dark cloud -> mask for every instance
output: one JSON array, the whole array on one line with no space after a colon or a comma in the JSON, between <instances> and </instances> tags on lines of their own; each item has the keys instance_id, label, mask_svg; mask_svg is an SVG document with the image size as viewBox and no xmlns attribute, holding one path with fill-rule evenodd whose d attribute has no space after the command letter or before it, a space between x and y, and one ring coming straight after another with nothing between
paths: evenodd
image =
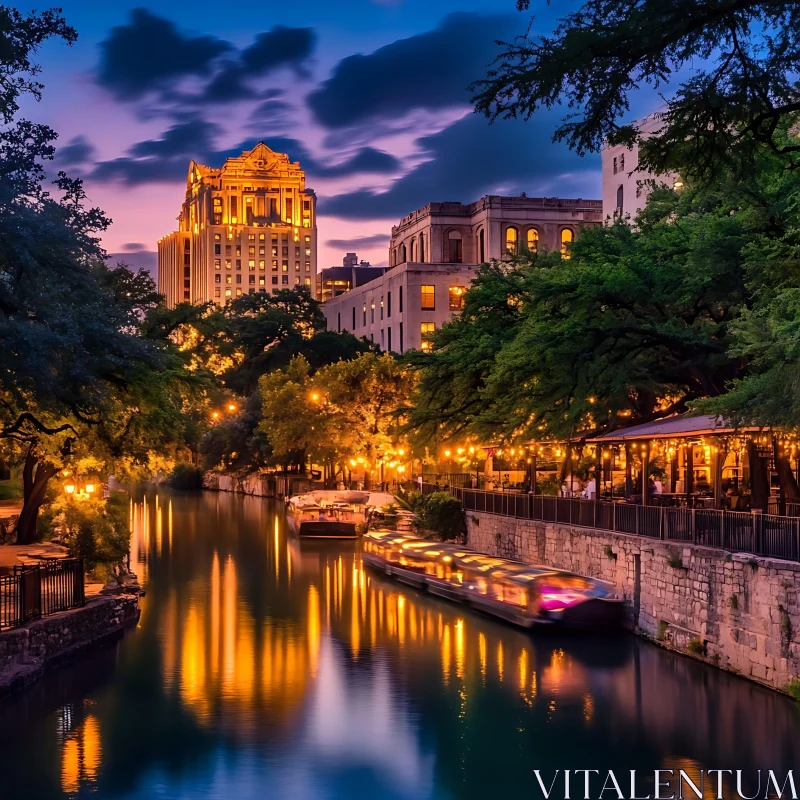
<instances>
[{"instance_id":1,"label":"dark cloud","mask_svg":"<svg viewBox=\"0 0 800 800\"><path fill-rule=\"evenodd\" d=\"M130 242L122 245L122 249L127 252L134 252L147 249L145 243L135 242Z\"/></svg>"},{"instance_id":2,"label":"dark cloud","mask_svg":"<svg viewBox=\"0 0 800 800\"><path fill-rule=\"evenodd\" d=\"M599 162L595 159L577 157L564 146L550 142L556 116L548 113L538 115L528 122L517 120L501 120L491 125L481 116L469 115L437 134L419 139L418 143L430 158L396 181L383 194L366 190L319 199L319 211L329 216L367 220L379 218L396 219L430 202L451 201L471 202L488 193L517 194L524 191L531 195L599 197Z\"/></svg>"},{"instance_id":3,"label":"dark cloud","mask_svg":"<svg viewBox=\"0 0 800 800\"><path fill-rule=\"evenodd\" d=\"M377 116L397 116L416 108L439 110L444 107L469 105L471 95L467 88L470 83L484 76L488 65L499 52L494 40L509 40L519 32L520 18L514 15L487 15L468 13L455 13L444 18L438 27L428 32L393 42L368 55L357 54L340 61L329 79L309 95L308 103L318 121L329 128L346 127Z\"/></svg>"},{"instance_id":4,"label":"dark cloud","mask_svg":"<svg viewBox=\"0 0 800 800\"><path fill-rule=\"evenodd\" d=\"M182 33L172 21L158 16L145 9L139 8L132 11L130 22L112 29L107 39L100 44L101 56L97 76L98 82L114 93L117 99L139 101L147 94L157 90L156 98L149 97L152 107L139 110L146 116L162 113L174 113L208 104L221 104L260 96L250 83L280 68L290 67L299 75L305 75L305 67L314 50L316 38L313 29L278 26L257 35L253 43L239 51L228 42L215 37ZM209 77L206 83L194 91L177 89L174 82L186 76Z\"/></svg>"},{"instance_id":5,"label":"dark cloud","mask_svg":"<svg viewBox=\"0 0 800 800\"><path fill-rule=\"evenodd\" d=\"M217 149L213 144L221 133L220 126L196 118L172 126L157 139L146 140L133 144L123 157L97 163L88 177L101 182L117 181L129 185L149 183L171 183L186 179L190 158L207 165L220 166L226 158L239 156L242 152L251 149L262 139L274 151L287 153L293 161L299 161L311 179L344 177L361 173L390 174L399 170L400 162L390 154L370 147L361 148L343 161L336 163L314 157L300 140L277 136L245 141L235 147L223 150Z\"/></svg>"},{"instance_id":6,"label":"dark cloud","mask_svg":"<svg viewBox=\"0 0 800 800\"><path fill-rule=\"evenodd\" d=\"M291 28L279 25L267 32L258 34L253 44L243 50L241 54L241 64L248 73L262 75L285 66L291 66L299 73L303 72L305 64L312 54L316 43L315 32L310 28Z\"/></svg>"},{"instance_id":7,"label":"dark cloud","mask_svg":"<svg viewBox=\"0 0 800 800\"><path fill-rule=\"evenodd\" d=\"M326 245L330 247L342 249L349 251L356 251L361 248L371 248L383 245L388 245L390 238L387 234L373 234L375 235L357 237L350 239L332 239L326 241Z\"/></svg>"},{"instance_id":8,"label":"dark cloud","mask_svg":"<svg viewBox=\"0 0 800 800\"><path fill-rule=\"evenodd\" d=\"M231 44L212 36L196 36L180 32L175 23L160 17L143 8L132 10L130 23L112 28L109 37L100 44L101 54L97 78L99 83L111 91L120 99L135 99L176 79L189 75L204 76L209 74L215 59L233 49Z\"/></svg>"},{"instance_id":9,"label":"dark cloud","mask_svg":"<svg viewBox=\"0 0 800 800\"><path fill-rule=\"evenodd\" d=\"M291 104L279 99L269 99L262 102L254 108L250 115L250 119L252 123L269 122L276 120L284 121L292 109Z\"/></svg>"},{"instance_id":10,"label":"dark cloud","mask_svg":"<svg viewBox=\"0 0 800 800\"><path fill-rule=\"evenodd\" d=\"M128 185L135 185L147 183L169 183L186 179L190 158L202 162L213 149L214 138L221 132L218 125L193 118L169 128L159 139L145 140L134 144L123 157L97 163L88 177L100 181L118 181Z\"/></svg>"},{"instance_id":11,"label":"dark cloud","mask_svg":"<svg viewBox=\"0 0 800 800\"><path fill-rule=\"evenodd\" d=\"M73 138L65 145L57 148L56 153L56 158L57 166L61 169L67 169L71 167L80 166L92 161L95 153L95 148L85 135L80 135Z\"/></svg>"},{"instance_id":12,"label":"dark cloud","mask_svg":"<svg viewBox=\"0 0 800 800\"><path fill-rule=\"evenodd\" d=\"M293 138L274 136L270 136L258 140L254 139L243 142L236 147L210 154L208 163L221 164L225 158L238 156L242 151L252 149L259 141L263 141L274 151L288 154L292 161L299 161L310 179L345 177L361 173L390 174L397 171L401 165L395 157L385 152L369 147L362 148L353 155L338 163L332 164L329 159L321 160L312 155L301 141Z\"/></svg>"}]
</instances>

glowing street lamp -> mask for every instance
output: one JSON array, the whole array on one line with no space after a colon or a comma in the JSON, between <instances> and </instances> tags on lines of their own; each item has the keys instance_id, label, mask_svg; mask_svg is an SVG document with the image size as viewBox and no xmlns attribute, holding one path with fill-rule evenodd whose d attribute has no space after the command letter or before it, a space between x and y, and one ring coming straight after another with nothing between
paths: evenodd
<instances>
[{"instance_id":1,"label":"glowing street lamp","mask_svg":"<svg viewBox=\"0 0 800 800\"><path fill-rule=\"evenodd\" d=\"M232 403L228 405L228 411L232 412L236 411L236 405Z\"/></svg>"},{"instance_id":2,"label":"glowing street lamp","mask_svg":"<svg viewBox=\"0 0 800 800\"><path fill-rule=\"evenodd\" d=\"M72 484L68 484L64 487L67 494L72 494L75 492L75 488L77 488Z\"/></svg>"}]
</instances>

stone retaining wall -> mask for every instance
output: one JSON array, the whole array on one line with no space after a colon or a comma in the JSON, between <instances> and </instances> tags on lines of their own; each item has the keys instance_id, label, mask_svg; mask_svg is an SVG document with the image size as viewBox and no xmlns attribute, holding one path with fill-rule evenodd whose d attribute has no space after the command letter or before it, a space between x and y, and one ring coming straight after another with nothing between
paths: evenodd
<instances>
[{"instance_id":1,"label":"stone retaining wall","mask_svg":"<svg viewBox=\"0 0 800 800\"><path fill-rule=\"evenodd\" d=\"M293 476L273 476L267 477L256 474L246 475L231 475L209 472L204 475L203 488L209 490L231 492L261 497L286 497L306 492L318 487L311 481L305 478Z\"/></svg>"},{"instance_id":2,"label":"stone retaining wall","mask_svg":"<svg viewBox=\"0 0 800 800\"><path fill-rule=\"evenodd\" d=\"M672 649L688 652L722 668L780 690L800 675L800 600L800 564L694 546L683 546L644 538L567 525L523 520L467 511L468 545L476 550L529 563L544 564L609 581L626 600L632 629Z\"/></svg>"},{"instance_id":3,"label":"stone retaining wall","mask_svg":"<svg viewBox=\"0 0 800 800\"><path fill-rule=\"evenodd\" d=\"M122 635L125 626L136 621L139 615L138 596L134 595L92 597L83 607L33 622L21 628L0 632L0 697L29 685L38 679L47 668L62 663L92 647Z\"/></svg>"}]
</instances>

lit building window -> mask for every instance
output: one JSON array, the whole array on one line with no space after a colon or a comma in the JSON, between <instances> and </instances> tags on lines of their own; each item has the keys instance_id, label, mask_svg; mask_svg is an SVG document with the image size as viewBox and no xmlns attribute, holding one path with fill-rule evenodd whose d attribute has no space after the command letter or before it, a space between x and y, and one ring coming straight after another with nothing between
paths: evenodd
<instances>
[{"instance_id":1,"label":"lit building window","mask_svg":"<svg viewBox=\"0 0 800 800\"><path fill-rule=\"evenodd\" d=\"M282 263L282 271L284 272L288 272L288 260L283 260Z\"/></svg>"},{"instance_id":2,"label":"lit building window","mask_svg":"<svg viewBox=\"0 0 800 800\"><path fill-rule=\"evenodd\" d=\"M311 279L307 277L305 279L305 284L306 286L310 286L311 284Z\"/></svg>"},{"instance_id":3,"label":"lit building window","mask_svg":"<svg viewBox=\"0 0 800 800\"><path fill-rule=\"evenodd\" d=\"M232 290L228 288L228 289L225 290L225 296L227 297L231 297L232 295Z\"/></svg>"},{"instance_id":4,"label":"lit building window","mask_svg":"<svg viewBox=\"0 0 800 800\"><path fill-rule=\"evenodd\" d=\"M435 286L431 285L423 285L420 287L421 293L421 310L435 310Z\"/></svg>"},{"instance_id":5,"label":"lit building window","mask_svg":"<svg viewBox=\"0 0 800 800\"><path fill-rule=\"evenodd\" d=\"M254 271L255 269L255 261L254 259L250 259L248 263L249 269L249 270Z\"/></svg>"},{"instance_id":6,"label":"lit building window","mask_svg":"<svg viewBox=\"0 0 800 800\"><path fill-rule=\"evenodd\" d=\"M527 249L532 252L538 252L539 235L538 231L534 228L530 228L527 233Z\"/></svg>"},{"instance_id":7,"label":"lit building window","mask_svg":"<svg viewBox=\"0 0 800 800\"><path fill-rule=\"evenodd\" d=\"M232 260L230 259L226 259L226 269L230 270L232 267Z\"/></svg>"},{"instance_id":8,"label":"lit building window","mask_svg":"<svg viewBox=\"0 0 800 800\"><path fill-rule=\"evenodd\" d=\"M311 268L311 262L309 261L305 261L305 270L306 272L310 272Z\"/></svg>"},{"instance_id":9,"label":"lit building window","mask_svg":"<svg viewBox=\"0 0 800 800\"><path fill-rule=\"evenodd\" d=\"M420 327L421 339L421 348L423 351L427 351L431 349L432 344L429 338L435 331L435 323L427 322L423 322Z\"/></svg>"},{"instance_id":10,"label":"lit building window","mask_svg":"<svg viewBox=\"0 0 800 800\"><path fill-rule=\"evenodd\" d=\"M573 231L567 227L561 230L561 255L565 258L570 258L570 252L574 237Z\"/></svg>"},{"instance_id":11,"label":"lit building window","mask_svg":"<svg viewBox=\"0 0 800 800\"><path fill-rule=\"evenodd\" d=\"M236 296L238 297L242 296L242 290L241 288L237 288L236 291Z\"/></svg>"},{"instance_id":12,"label":"lit building window","mask_svg":"<svg viewBox=\"0 0 800 800\"><path fill-rule=\"evenodd\" d=\"M215 259L214 265L217 270L221 269L221 259Z\"/></svg>"},{"instance_id":13,"label":"lit building window","mask_svg":"<svg viewBox=\"0 0 800 800\"><path fill-rule=\"evenodd\" d=\"M277 271L278 267L278 261L275 259L273 259L272 262L272 269L273 271Z\"/></svg>"},{"instance_id":14,"label":"lit building window","mask_svg":"<svg viewBox=\"0 0 800 800\"><path fill-rule=\"evenodd\" d=\"M459 311L463 309L464 289L458 286L451 286L449 289L449 309L452 311Z\"/></svg>"},{"instance_id":15,"label":"lit building window","mask_svg":"<svg viewBox=\"0 0 800 800\"><path fill-rule=\"evenodd\" d=\"M516 227L510 226L506 231L506 252L511 255L516 255L518 251L518 231Z\"/></svg>"},{"instance_id":16,"label":"lit building window","mask_svg":"<svg viewBox=\"0 0 800 800\"><path fill-rule=\"evenodd\" d=\"M295 261L295 270L298 271L300 270L301 266L301 265L300 261Z\"/></svg>"}]
</instances>

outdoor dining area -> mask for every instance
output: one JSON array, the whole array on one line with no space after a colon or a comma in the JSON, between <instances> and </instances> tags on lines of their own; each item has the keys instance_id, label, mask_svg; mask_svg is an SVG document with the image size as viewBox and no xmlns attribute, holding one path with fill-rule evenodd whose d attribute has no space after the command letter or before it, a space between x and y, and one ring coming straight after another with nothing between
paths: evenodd
<instances>
[{"instance_id":1,"label":"outdoor dining area","mask_svg":"<svg viewBox=\"0 0 800 800\"><path fill-rule=\"evenodd\" d=\"M800 515L800 493L798 489L798 445L793 437L759 429L735 427L715 416L682 414L592 437L567 441L528 442L516 447L486 447L486 462L480 487L488 491L534 494L652 506L677 507Z\"/></svg>"}]
</instances>

